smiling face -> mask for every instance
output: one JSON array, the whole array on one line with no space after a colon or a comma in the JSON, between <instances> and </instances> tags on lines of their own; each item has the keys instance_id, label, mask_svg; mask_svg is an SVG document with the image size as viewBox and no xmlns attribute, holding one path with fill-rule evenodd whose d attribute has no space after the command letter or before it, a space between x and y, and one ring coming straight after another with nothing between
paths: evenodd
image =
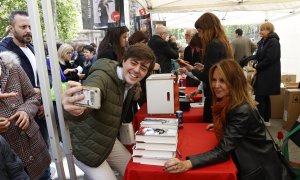
<instances>
[{"instance_id":1,"label":"smiling face","mask_svg":"<svg viewBox=\"0 0 300 180\"><path fill-rule=\"evenodd\" d=\"M151 63L146 63L146 61L140 60L138 60L134 58L130 58L128 59L122 63L123 69L123 76L126 82L127 83L132 85L135 84L140 81L147 75L150 64Z\"/></svg>"},{"instance_id":2,"label":"smiling face","mask_svg":"<svg viewBox=\"0 0 300 180\"><path fill-rule=\"evenodd\" d=\"M214 93L218 99L219 98L222 99L224 97L229 95L229 89L227 85L218 68L217 67L214 71L212 78L212 86L211 88Z\"/></svg>"}]
</instances>

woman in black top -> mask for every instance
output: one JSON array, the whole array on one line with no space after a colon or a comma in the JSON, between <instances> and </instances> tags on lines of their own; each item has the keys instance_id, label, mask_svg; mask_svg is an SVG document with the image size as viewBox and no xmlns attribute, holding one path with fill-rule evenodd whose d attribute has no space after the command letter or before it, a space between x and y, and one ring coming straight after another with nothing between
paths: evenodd
<instances>
[{"instance_id":1,"label":"woman in black top","mask_svg":"<svg viewBox=\"0 0 300 180\"><path fill-rule=\"evenodd\" d=\"M121 27L116 27L107 29L105 36L101 42L98 48L97 53L97 59L106 58L120 62L121 62L124 54L126 45L127 45L127 41L129 29L125 26Z\"/></svg>"},{"instance_id":2,"label":"woman in black top","mask_svg":"<svg viewBox=\"0 0 300 180\"><path fill-rule=\"evenodd\" d=\"M66 82L70 80L77 81L78 81L84 77L84 74L80 74L82 73L78 71L78 69L80 70L75 64L70 62L74 51L72 46L68 44L63 44L59 47L58 52L58 58L60 66L66 78Z\"/></svg>"},{"instance_id":3,"label":"woman in black top","mask_svg":"<svg viewBox=\"0 0 300 180\"><path fill-rule=\"evenodd\" d=\"M289 177L284 176L285 167L282 166L279 158L272 144L267 143L267 139L264 125L262 120L260 119L255 100L252 97L250 84L248 83L240 66L234 59L221 61L211 67L209 74L209 82L212 90L213 110L213 124L207 125L207 130L213 131L219 143L214 148L206 152L200 154L188 156L186 160L181 161L176 158L171 159L166 162L164 170L173 173L181 173L189 170L223 162L228 160L231 156L238 170L238 180L290 180Z\"/></svg>"},{"instance_id":4,"label":"woman in black top","mask_svg":"<svg viewBox=\"0 0 300 180\"><path fill-rule=\"evenodd\" d=\"M204 13L195 23L195 27L198 32L201 46L200 49L200 53L201 57L200 57L203 61L204 68L199 70L190 65L185 67L187 70L192 72L199 80L203 82L203 86L205 99L204 108L204 122L212 122L212 114L211 107L212 103L210 85L209 87L208 78L209 70L211 66L225 58L233 58L231 47L222 26L220 21L217 16L211 13Z\"/></svg>"}]
</instances>

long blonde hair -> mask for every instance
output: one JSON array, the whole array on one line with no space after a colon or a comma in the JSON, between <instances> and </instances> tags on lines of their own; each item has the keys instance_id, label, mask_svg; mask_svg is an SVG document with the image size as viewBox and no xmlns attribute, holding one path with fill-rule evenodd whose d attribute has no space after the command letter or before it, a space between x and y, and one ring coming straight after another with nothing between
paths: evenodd
<instances>
[{"instance_id":1,"label":"long blonde hair","mask_svg":"<svg viewBox=\"0 0 300 180\"><path fill-rule=\"evenodd\" d=\"M65 65L65 57L69 51L73 51L72 52L74 51L73 47L69 44L63 44L59 47L58 52L58 59L61 64Z\"/></svg>"},{"instance_id":2,"label":"long blonde hair","mask_svg":"<svg viewBox=\"0 0 300 180\"><path fill-rule=\"evenodd\" d=\"M225 82L228 88L230 93L229 96L229 104L227 110L229 111L234 108L243 103L247 103L249 104L251 108L256 109L256 103L252 96L251 89L252 91L252 89L251 85L247 81L242 69L238 63L232 59L225 59L227 60L223 60L216 64L211 67L209 74L209 82L211 87L213 87L212 84L212 79L215 69L218 69L224 79ZM218 99L215 94L213 90L212 91L212 96L213 104L215 104L216 103Z\"/></svg>"}]
</instances>

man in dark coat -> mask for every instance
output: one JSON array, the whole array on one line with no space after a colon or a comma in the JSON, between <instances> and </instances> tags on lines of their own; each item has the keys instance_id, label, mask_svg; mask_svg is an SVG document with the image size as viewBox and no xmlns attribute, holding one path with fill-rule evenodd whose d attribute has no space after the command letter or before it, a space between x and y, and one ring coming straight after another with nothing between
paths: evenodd
<instances>
[{"instance_id":1,"label":"man in dark coat","mask_svg":"<svg viewBox=\"0 0 300 180\"><path fill-rule=\"evenodd\" d=\"M260 35L262 38L258 43L258 49L255 58L258 61L252 65L256 70L256 80L253 86L254 89L255 99L258 103L258 109L260 113L264 119L266 126L271 126L269 121L271 114L271 110L270 95L276 95L280 94L281 72L281 61L280 63L281 52L279 40L279 36L274 32L274 26L269 22L265 22L260 27Z\"/></svg>"},{"instance_id":2,"label":"man in dark coat","mask_svg":"<svg viewBox=\"0 0 300 180\"><path fill-rule=\"evenodd\" d=\"M153 50L157 60L157 63L160 64L161 69L161 73L171 73L172 70L171 59L177 59L178 57L178 52L177 52L172 48L170 46L166 40L167 36L168 36L167 32L167 28L164 26L159 26L155 28L154 36L152 36L148 43L148 46Z\"/></svg>"}]
</instances>

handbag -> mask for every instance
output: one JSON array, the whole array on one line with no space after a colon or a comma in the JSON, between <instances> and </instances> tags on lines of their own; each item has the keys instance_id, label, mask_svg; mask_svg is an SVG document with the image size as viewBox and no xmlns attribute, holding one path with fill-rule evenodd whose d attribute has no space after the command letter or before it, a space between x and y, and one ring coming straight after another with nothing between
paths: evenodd
<instances>
[{"instance_id":1,"label":"handbag","mask_svg":"<svg viewBox=\"0 0 300 180\"><path fill-rule=\"evenodd\" d=\"M264 122L262 118L258 112L259 111L256 111L257 115L258 113L259 121L261 121L266 131L269 135L271 139L271 140L266 142L269 150L268 154L271 151L275 151L276 153L276 155L281 163L282 169L282 180L294 180L296 179L298 175L297 174L293 169L286 158L284 156L279 146L275 141L267 127L264 124ZM270 159L271 162L275 161L271 159Z\"/></svg>"}]
</instances>

